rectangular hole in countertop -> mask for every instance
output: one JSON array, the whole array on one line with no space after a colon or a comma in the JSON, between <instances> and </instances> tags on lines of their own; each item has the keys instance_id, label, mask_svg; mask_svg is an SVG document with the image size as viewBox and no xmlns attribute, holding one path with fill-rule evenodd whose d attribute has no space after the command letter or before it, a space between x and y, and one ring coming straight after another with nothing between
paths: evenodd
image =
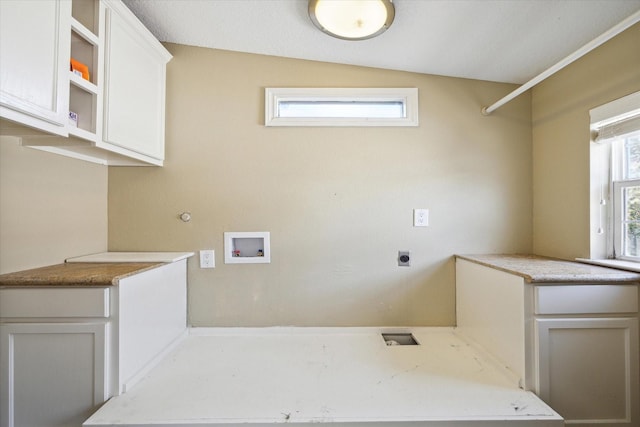
<instances>
[{"instance_id":1,"label":"rectangular hole in countertop","mask_svg":"<svg viewBox=\"0 0 640 427\"><path fill-rule=\"evenodd\" d=\"M402 345L400 346L409 345L419 345L418 341L415 338L411 333L382 333L382 336L387 346L391 346Z\"/></svg>"}]
</instances>

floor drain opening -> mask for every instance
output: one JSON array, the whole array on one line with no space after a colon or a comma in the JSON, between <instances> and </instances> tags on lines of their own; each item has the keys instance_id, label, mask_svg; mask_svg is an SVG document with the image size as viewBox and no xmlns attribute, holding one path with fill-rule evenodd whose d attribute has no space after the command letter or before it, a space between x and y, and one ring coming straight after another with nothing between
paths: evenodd
<instances>
[{"instance_id":1,"label":"floor drain opening","mask_svg":"<svg viewBox=\"0 0 640 427\"><path fill-rule=\"evenodd\" d=\"M419 345L417 341L411 333L383 333L382 336L387 346Z\"/></svg>"}]
</instances>

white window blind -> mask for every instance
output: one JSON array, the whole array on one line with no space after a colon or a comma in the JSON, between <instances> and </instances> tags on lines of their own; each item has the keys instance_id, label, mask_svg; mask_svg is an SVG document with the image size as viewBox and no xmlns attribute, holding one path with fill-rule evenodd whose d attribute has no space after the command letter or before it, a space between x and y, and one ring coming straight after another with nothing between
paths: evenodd
<instances>
[{"instance_id":1,"label":"white window blind","mask_svg":"<svg viewBox=\"0 0 640 427\"><path fill-rule=\"evenodd\" d=\"M640 91L629 95L599 107L590 110L592 137L593 142L603 142L629 134L634 132L640 130Z\"/></svg>"}]
</instances>

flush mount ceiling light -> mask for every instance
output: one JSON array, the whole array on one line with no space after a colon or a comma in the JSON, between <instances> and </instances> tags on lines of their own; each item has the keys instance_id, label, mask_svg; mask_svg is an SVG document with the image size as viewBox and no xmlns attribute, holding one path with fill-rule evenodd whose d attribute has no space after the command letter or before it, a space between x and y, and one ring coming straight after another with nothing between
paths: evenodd
<instances>
[{"instance_id":1,"label":"flush mount ceiling light","mask_svg":"<svg viewBox=\"0 0 640 427\"><path fill-rule=\"evenodd\" d=\"M371 38L379 35L388 29L395 17L395 11L392 0L309 0L308 13L314 25L324 32L334 37L346 40L362 40Z\"/></svg>"}]
</instances>

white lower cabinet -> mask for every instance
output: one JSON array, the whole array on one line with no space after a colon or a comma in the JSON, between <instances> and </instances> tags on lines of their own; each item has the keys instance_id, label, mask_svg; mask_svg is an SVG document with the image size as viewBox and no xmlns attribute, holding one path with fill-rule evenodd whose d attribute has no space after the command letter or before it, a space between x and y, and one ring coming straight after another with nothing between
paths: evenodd
<instances>
[{"instance_id":1,"label":"white lower cabinet","mask_svg":"<svg viewBox=\"0 0 640 427\"><path fill-rule=\"evenodd\" d=\"M638 426L638 363L638 318L544 318L535 320L535 326L537 343L536 362L538 369L538 395L574 426L612 425L623 426Z\"/></svg>"},{"instance_id":2,"label":"white lower cabinet","mask_svg":"<svg viewBox=\"0 0 640 427\"><path fill-rule=\"evenodd\" d=\"M533 391L564 418L567 426L586 427L640 427L640 366L638 313L639 301L638 283L528 283L520 276L462 259L456 259L456 297L458 330L491 353L517 376L523 388Z\"/></svg>"},{"instance_id":3,"label":"white lower cabinet","mask_svg":"<svg viewBox=\"0 0 640 427\"><path fill-rule=\"evenodd\" d=\"M20 323L0 325L0 382L2 386L0 404L1 426L30 427L56 427L79 426L108 396L105 378L108 326L107 322L83 323Z\"/></svg>"},{"instance_id":4,"label":"white lower cabinet","mask_svg":"<svg viewBox=\"0 0 640 427\"><path fill-rule=\"evenodd\" d=\"M30 287L10 286L0 287L0 427L79 427L103 403L111 397L125 392L131 387L186 335L186 258L120 278L117 286L101 287L76 287L52 286Z\"/></svg>"}]
</instances>

